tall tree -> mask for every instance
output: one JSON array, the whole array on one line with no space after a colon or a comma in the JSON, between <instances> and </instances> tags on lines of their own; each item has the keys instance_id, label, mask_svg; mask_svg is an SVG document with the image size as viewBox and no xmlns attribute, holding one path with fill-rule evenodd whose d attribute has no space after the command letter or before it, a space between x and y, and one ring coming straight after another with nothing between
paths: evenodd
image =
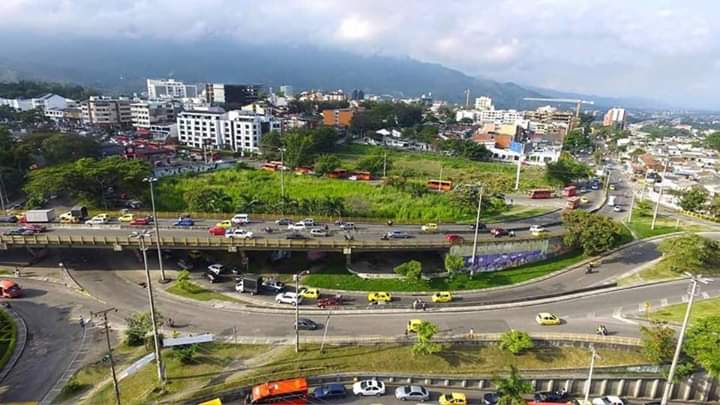
<instances>
[{"instance_id":1,"label":"tall tree","mask_svg":"<svg viewBox=\"0 0 720 405\"><path fill-rule=\"evenodd\" d=\"M341 161L336 155L322 155L317 158L314 165L314 169L315 173L322 175L326 174L333 171L341 166Z\"/></svg>"},{"instance_id":2,"label":"tall tree","mask_svg":"<svg viewBox=\"0 0 720 405\"><path fill-rule=\"evenodd\" d=\"M654 322L649 326L641 326L641 339L644 353L646 357L654 363L660 364L664 364L670 361L673 357L675 346L675 332L672 328L668 327L666 323Z\"/></svg>"},{"instance_id":3,"label":"tall tree","mask_svg":"<svg viewBox=\"0 0 720 405\"><path fill-rule=\"evenodd\" d=\"M499 396L498 405L526 405L527 401L523 399L523 395L532 392L532 386L528 383L524 382L520 377L517 369L515 366L511 366L509 376L505 378L497 377L494 380L497 390Z\"/></svg>"},{"instance_id":4,"label":"tall tree","mask_svg":"<svg viewBox=\"0 0 720 405\"><path fill-rule=\"evenodd\" d=\"M663 263L673 270L680 272L687 271L695 273L702 272L713 274L720 272L720 243L696 234L686 234L686 235L664 240L659 244L658 249L663 255Z\"/></svg>"},{"instance_id":5,"label":"tall tree","mask_svg":"<svg viewBox=\"0 0 720 405\"><path fill-rule=\"evenodd\" d=\"M687 338L685 346L686 353L691 357L709 373L714 377L720 376L720 315L714 315L697 320L687 331Z\"/></svg>"},{"instance_id":6,"label":"tall tree","mask_svg":"<svg viewBox=\"0 0 720 405\"><path fill-rule=\"evenodd\" d=\"M570 247L581 248L586 255L596 255L607 251L618 245L622 240L622 234L620 225L608 217L579 210L563 212L562 218L566 227L566 231L564 237L564 243Z\"/></svg>"},{"instance_id":7,"label":"tall tree","mask_svg":"<svg viewBox=\"0 0 720 405\"><path fill-rule=\"evenodd\" d=\"M283 146L281 134L276 131L272 131L262 136L259 145L260 151L264 158L268 160L280 160L280 148Z\"/></svg>"},{"instance_id":8,"label":"tall tree","mask_svg":"<svg viewBox=\"0 0 720 405\"><path fill-rule=\"evenodd\" d=\"M432 339L439 330L438 326L428 321L423 320L417 328L416 333L416 343L413 345L412 350L413 355L428 355L440 352L443 348L441 344L432 342Z\"/></svg>"},{"instance_id":9,"label":"tall tree","mask_svg":"<svg viewBox=\"0 0 720 405\"><path fill-rule=\"evenodd\" d=\"M285 153L285 165L291 168L295 168L312 162L313 137L308 133L302 132L294 132L285 135L283 139L283 143L286 150Z\"/></svg>"},{"instance_id":10,"label":"tall tree","mask_svg":"<svg viewBox=\"0 0 720 405\"><path fill-rule=\"evenodd\" d=\"M684 210L693 212L697 212L703 209L706 202L709 196L706 190L701 186L695 186L682 191L680 195L680 199L679 206Z\"/></svg>"}]
</instances>

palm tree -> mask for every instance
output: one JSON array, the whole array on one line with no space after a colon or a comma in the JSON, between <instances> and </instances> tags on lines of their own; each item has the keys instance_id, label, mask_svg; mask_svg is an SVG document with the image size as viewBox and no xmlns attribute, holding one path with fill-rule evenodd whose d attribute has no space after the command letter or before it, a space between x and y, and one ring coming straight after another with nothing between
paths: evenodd
<instances>
[{"instance_id":1,"label":"palm tree","mask_svg":"<svg viewBox=\"0 0 720 405\"><path fill-rule=\"evenodd\" d=\"M532 386L521 379L515 366L511 366L509 376L505 378L497 377L494 380L499 396L498 405L526 405L527 402L522 395L532 392Z\"/></svg>"},{"instance_id":2,"label":"palm tree","mask_svg":"<svg viewBox=\"0 0 720 405\"><path fill-rule=\"evenodd\" d=\"M267 204L263 200L254 195L241 195L240 197L241 201L237 204L236 209L237 212L250 213L255 213L263 211L263 207Z\"/></svg>"},{"instance_id":3,"label":"palm tree","mask_svg":"<svg viewBox=\"0 0 720 405\"><path fill-rule=\"evenodd\" d=\"M339 197L324 197L320 202L320 210L322 214L331 217L336 216L340 218L344 215L345 211L344 200Z\"/></svg>"}]
</instances>

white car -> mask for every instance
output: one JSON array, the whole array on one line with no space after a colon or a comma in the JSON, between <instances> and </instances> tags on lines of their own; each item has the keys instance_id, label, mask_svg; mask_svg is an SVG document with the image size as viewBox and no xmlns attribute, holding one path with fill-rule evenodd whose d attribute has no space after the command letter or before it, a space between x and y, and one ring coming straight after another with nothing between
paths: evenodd
<instances>
[{"instance_id":1,"label":"white car","mask_svg":"<svg viewBox=\"0 0 720 405\"><path fill-rule=\"evenodd\" d=\"M216 275L220 275L220 274L225 272L226 270L225 266L221 264L213 264L209 266L208 267L208 271Z\"/></svg>"},{"instance_id":2,"label":"white car","mask_svg":"<svg viewBox=\"0 0 720 405\"><path fill-rule=\"evenodd\" d=\"M328 231L323 228L314 228L312 229L311 229L310 233L312 236L321 237L326 237L329 235Z\"/></svg>"},{"instance_id":3,"label":"white car","mask_svg":"<svg viewBox=\"0 0 720 405\"><path fill-rule=\"evenodd\" d=\"M306 224L305 225L309 227L318 225L313 218L306 218L299 222Z\"/></svg>"},{"instance_id":4,"label":"white car","mask_svg":"<svg viewBox=\"0 0 720 405\"><path fill-rule=\"evenodd\" d=\"M592 405L624 405L624 403L619 397L615 396L604 396L602 397L593 399L592 401Z\"/></svg>"},{"instance_id":5,"label":"white car","mask_svg":"<svg viewBox=\"0 0 720 405\"><path fill-rule=\"evenodd\" d=\"M307 227L305 223L303 222L296 222L298 223L293 223L289 224L287 229L293 231L303 231L307 229Z\"/></svg>"},{"instance_id":6,"label":"white car","mask_svg":"<svg viewBox=\"0 0 720 405\"><path fill-rule=\"evenodd\" d=\"M227 229L225 232L225 237L228 238L251 239L252 239L254 235L253 232L238 228L230 228L232 229Z\"/></svg>"},{"instance_id":7,"label":"white car","mask_svg":"<svg viewBox=\"0 0 720 405\"><path fill-rule=\"evenodd\" d=\"M357 396L359 395L366 396L379 396L385 394L385 385L382 381L372 380L365 380L357 382L353 384L353 394Z\"/></svg>"},{"instance_id":8,"label":"white car","mask_svg":"<svg viewBox=\"0 0 720 405\"><path fill-rule=\"evenodd\" d=\"M622 212L623 210L622 206L616 205L613 207L613 211L616 212Z\"/></svg>"},{"instance_id":9,"label":"white car","mask_svg":"<svg viewBox=\"0 0 720 405\"><path fill-rule=\"evenodd\" d=\"M530 225L529 231L534 234L536 233L540 233L545 231L545 229L543 226L539 225L532 225L531 227Z\"/></svg>"},{"instance_id":10,"label":"white car","mask_svg":"<svg viewBox=\"0 0 720 405\"><path fill-rule=\"evenodd\" d=\"M249 218L248 214L237 214L233 216L231 220L233 224L240 225L248 224L249 222Z\"/></svg>"},{"instance_id":11,"label":"white car","mask_svg":"<svg viewBox=\"0 0 720 405\"><path fill-rule=\"evenodd\" d=\"M278 294L275 298L276 303L280 304L284 304L297 305L302 303L303 296L298 296L295 292L285 292Z\"/></svg>"},{"instance_id":12,"label":"white car","mask_svg":"<svg viewBox=\"0 0 720 405\"><path fill-rule=\"evenodd\" d=\"M85 220L85 224L91 224L89 225L98 224L106 224L110 221L107 217L103 216L96 216L92 218L86 221Z\"/></svg>"}]
</instances>

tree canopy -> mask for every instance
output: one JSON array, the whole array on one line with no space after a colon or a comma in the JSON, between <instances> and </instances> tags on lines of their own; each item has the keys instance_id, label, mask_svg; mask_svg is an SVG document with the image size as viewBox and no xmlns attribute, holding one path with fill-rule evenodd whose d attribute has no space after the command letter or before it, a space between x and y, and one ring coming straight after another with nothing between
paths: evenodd
<instances>
[{"instance_id":1,"label":"tree canopy","mask_svg":"<svg viewBox=\"0 0 720 405\"><path fill-rule=\"evenodd\" d=\"M578 161L567 152L563 152L557 162L550 162L546 164L545 175L546 178L549 182L564 185L580 179L587 178L592 175L592 169L587 165Z\"/></svg>"},{"instance_id":2,"label":"tree canopy","mask_svg":"<svg viewBox=\"0 0 720 405\"><path fill-rule=\"evenodd\" d=\"M364 133L390 127L398 127L403 128L412 127L421 123L422 119L423 107L416 104L385 102L375 102L367 101L363 103L364 110L359 111L354 114L351 124L351 130L356 133Z\"/></svg>"},{"instance_id":3,"label":"tree canopy","mask_svg":"<svg viewBox=\"0 0 720 405\"><path fill-rule=\"evenodd\" d=\"M452 153L453 155L477 161L489 161L492 157L492 153L483 145L472 141L455 139L452 139L441 142L440 146L441 149Z\"/></svg>"},{"instance_id":4,"label":"tree canopy","mask_svg":"<svg viewBox=\"0 0 720 405\"><path fill-rule=\"evenodd\" d=\"M702 272L706 274L718 274L720 271L720 243L696 234L686 234L686 235L664 240L659 244L658 249L663 255L663 264L667 266L672 270L678 272L688 271L692 273Z\"/></svg>"},{"instance_id":5,"label":"tree canopy","mask_svg":"<svg viewBox=\"0 0 720 405\"><path fill-rule=\"evenodd\" d=\"M566 135L563 141L563 150L567 151L574 154L582 150L588 152L593 148L593 143L589 136L585 134L585 132L582 128L578 128L571 131Z\"/></svg>"},{"instance_id":6,"label":"tree canopy","mask_svg":"<svg viewBox=\"0 0 720 405\"><path fill-rule=\"evenodd\" d=\"M718 151L720 151L720 132L713 132L713 133L707 136L705 140L705 146L711 149Z\"/></svg>"},{"instance_id":7,"label":"tree canopy","mask_svg":"<svg viewBox=\"0 0 720 405\"><path fill-rule=\"evenodd\" d=\"M622 242L623 238L621 226L610 218L602 215L595 214L580 210L563 212L562 218L566 227L566 231L564 237L564 243L569 247L582 249L586 255L596 255L607 251L617 246Z\"/></svg>"},{"instance_id":8,"label":"tree canopy","mask_svg":"<svg viewBox=\"0 0 720 405\"><path fill-rule=\"evenodd\" d=\"M82 100L98 94L97 91L77 85L53 82L27 81L22 81L14 82L0 82L0 98L35 98L50 93L59 95L68 98L76 100Z\"/></svg>"},{"instance_id":9,"label":"tree canopy","mask_svg":"<svg viewBox=\"0 0 720 405\"><path fill-rule=\"evenodd\" d=\"M679 206L684 210L693 212L697 212L703 209L708 199L709 195L707 191L701 186L695 186L682 191L680 194L680 199Z\"/></svg>"},{"instance_id":10,"label":"tree canopy","mask_svg":"<svg viewBox=\"0 0 720 405\"><path fill-rule=\"evenodd\" d=\"M696 363L700 365L710 374L715 377L720 376L720 315L716 315L703 318L697 321L688 329L685 347L686 352Z\"/></svg>"}]
</instances>

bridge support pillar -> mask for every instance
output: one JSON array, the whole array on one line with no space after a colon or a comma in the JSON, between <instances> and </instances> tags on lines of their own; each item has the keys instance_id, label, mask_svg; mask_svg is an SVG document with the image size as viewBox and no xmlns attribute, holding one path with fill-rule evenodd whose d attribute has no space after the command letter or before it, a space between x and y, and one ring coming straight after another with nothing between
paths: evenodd
<instances>
[{"instance_id":1,"label":"bridge support pillar","mask_svg":"<svg viewBox=\"0 0 720 405\"><path fill-rule=\"evenodd\" d=\"M7 244L0 242L0 250L6 250L8 249Z\"/></svg>"},{"instance_id":2,"label":"bridge support pillar","mask_svg":"<svg viewBox=\"0 0 720 405\"><path fill-rule=\"evenodd\" d=\"M351 256L352 250L350 247L347 247L343 248L343 254L345 255L346 261L346 267L350 267L352 263L351 260Z\"/></svg>"}]
</instances>

